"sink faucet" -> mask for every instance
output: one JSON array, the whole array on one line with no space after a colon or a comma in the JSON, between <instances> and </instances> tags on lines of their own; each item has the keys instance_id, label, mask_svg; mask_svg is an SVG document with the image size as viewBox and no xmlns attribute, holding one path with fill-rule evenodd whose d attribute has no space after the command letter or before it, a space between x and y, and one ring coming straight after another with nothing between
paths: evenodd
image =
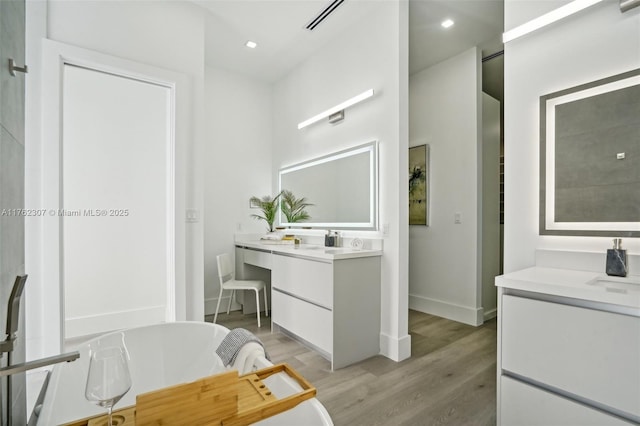
<instances>
[{"instance_id":1,"label":"sink faucet","mask_svg":"<svg viewBox=\"0 0 640 426\"><path fill-rule=\"evenodd\" d=\"M62 362L68 362L73 361L79 358L79 353L77 351L12 365L12 354L17 337L20 302L27 278L27 274L22 276L17 276L9 298L7 316L6 339L0 342L0 357L7 353L7 366L0 369L0 378L27 371L33 369L51 365ZM7 413L8 425L11 426L12 422L12 384L9 378L7 385Z\"/></svg>"}]
</instances>

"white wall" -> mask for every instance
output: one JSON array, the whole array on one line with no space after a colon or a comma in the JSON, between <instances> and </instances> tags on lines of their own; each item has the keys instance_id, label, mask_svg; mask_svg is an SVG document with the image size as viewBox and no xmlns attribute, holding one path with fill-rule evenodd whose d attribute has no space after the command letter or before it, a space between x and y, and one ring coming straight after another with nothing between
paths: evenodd
<instances>
[{"instance_id":1,"label":"white wall","mask_svg":"<svg viewBox=\"0 0 640 426\"><path fill-rule=\"evenodd\" d=\"M538 0L517 0L517 7L505 7L504 13L505 19L505 31L510 30L529 21L534 17L543 15L572 1L573 0L546 0L542 1Z\"/></svg>"},{"instance_id":2,"label":"white wall","mask_svg":"<svg viewBox=\"0 0 640 426\"><path fill-rule=\"evenodd\" d=\"M203 154L204 62L204 19L202 9L188 2L147 1L143 2L119 1L98 1L94 2L80 1L55 0L49 2L48 37L54 40L182 73L189 77L192 93L191 106L192 128L191 139L188 143L186 162L187 166L186 185L182 188L186 206L203 212ZM188 319L202 320L204 312L203 301L203 226L201 221L187 225L185 242Z\"/></svg>"},{"instance_id":3,"label":"white wall","mask_svg":"<svg viewBox=\"0 0 640 426\"><path fill-rule=\"evenodd\" d=\"M538 236L539 188L539 97L544 95L640 67L640 7L623 14L619 11L618 2L608 1L596 5L564 20L508 43L505 47L505 211L504 271L509 272L535 265L535 250L540 248L575 251L592 251L603 253L611 246L611 238L547 236ZM507 0L505 4L505 28L510 28L525 21L520 0ZM640 252L640 239L626 239L623 243L630 252ZM538 15L532 12L527 18L532 19Z\"/></svg>"},{"instance_id":4,"label":"white wall","mask_svg":"<svg viewBox=\"0 0 640 426\"><path fill-rule=\"evenodd\" d=\"M25 148L25 207L40 206L42 197L41 190L42 178L41 126L30 123L41 123L42 118L41 109L42 90L41 83L42 55L40 44L40 40L46 37L47 3L39 0L27 0L26 5L26 64L32 64L29 72L30 78L25 86L25 138L27 142ZM40 218L28 216L25 220L25 267L29 274L29 284L25 289L24 301L26 314L26 359L33 359L42 355L44 351L45 327L45 320L42 314L46 299L43 290L44 282L42 271L43 248L42 246L43 224Z\"/></svg>"},{"instance_id":5,"label":"white wall","mask_svg":"<svg viewBox=\"0 0 640 426\"><path fill-rule=\"evenodd\" d=\"M206 122L205 158L204 223L205 312L213 315L219 292L219 282L217 274L216 255L227 252L234 257L234 236L235 232L262 233L266 231L265 222L252 219L249 214L260 212L249 208L249 197L271 195L273 186L272 177L272 86L234 73L207 67L205 76Z\"/></svg>"},{"instance_id":6,"label":"white wall","mask_svg":"<svg viewBox=\"0 0 640 426\"><path fill-rule=\"evenodd\" d=\"M202 137L204 94L204 23L200 8L186 2L166 2L162 1L134 2L107 1L97 2L55 0L42 7L37 3L28 11L31 24L30 34L46 34L50 39L177 72L187 76L191 90L189 103L190 111L185 112L189 118L187 138L176 142L184 145L179 150L185 154L178 159L177 178L181 185L175 192L180 199L177 204L202 211L203 155ZM37 280L30 283L33 290L28 301L29 321L35 328L30 330L31 347L27 349L29 359L58 351L49 344L45 344L47 323L56 319L40 317L46 302L38 297L46 284L46 278L41 276L42 263L46 256L39 245L43 242L36 237L43 232L42 224L27 224L27 232L30 236L26 247L28 272L32 270ZM187 319L202 320L204 313L203 292L203 227L201 222L184 225L184 215L179 215L176 221L182 221L185 237L176 243L178 253L183 252L186 273L183 278L187 284ZM30 119L30 151L26 158L28 170L38 168L43 160L41 156L42 144L38 131L40 118L35 112ZM35 179L28 179L27 197L36 203L42 201L42 182ZM39 39L30 36L28 49L32 57L38 57L40 50ZM41 94L32 92L28 96L27 109L35 110ZM39 78L38 70L34 71L31 78ZM40 90L36 84L33 89ZM47 17L45 22L43 12Z\"/></svg>"},{"instance_id":7,"label":"white wall","mask_svg":"<svg viewBox=\"0 0 640 426\"><path fill-rule=\"evenodd\" d=\"M279 168L374 140L380 141L380 223L388 228L388 234L384 236L384 253L382 265L381 353L393 359L404 359L410 355L410 338L408 334L407 269L407 155L408 25L408 6L406 1L379 2L373 12L327 45L311 58L301 64L286 77L275 84L273 114L274 132L273 170L275 174ZM296 129L298 123L320 112L370 88L376 91L375 96L345 111L345 121L335 125L320 122L301 130Z\"/></svg>"},{"instance_id":8,"label":"white wall","mask_svg":"<svg viewBox=\"0 0 640 426\"><path fill-rule=\"evenodd\" d=\"M410 226L409 306L414 309L474 325L482 323L479 247L479 204L481 177L479 150L481 122L481 72L479 51L475 47L456 56L415 74L410 77L410 146L429 144L430 149L429 192L429 226ZM461 224L454 224L455 212L461 213Z\"/></svg>"}]
</instances>

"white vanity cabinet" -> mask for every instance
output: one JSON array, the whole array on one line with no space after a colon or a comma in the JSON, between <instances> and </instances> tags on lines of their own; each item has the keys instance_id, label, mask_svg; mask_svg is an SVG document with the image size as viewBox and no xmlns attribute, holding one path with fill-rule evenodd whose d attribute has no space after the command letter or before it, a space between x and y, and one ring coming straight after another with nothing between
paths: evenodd
<instances>
[{"instance_id":1,"label":"white vanity cabinet","mask_svg":"<svg viewBox=\"0 0 640 426\"><path fill-rule=\"evenodd\" d=\"M272 328L281 327L301 338L328 357L333 353L333 292L334 288L333 275L333 263L295 258L276 254L273 258L272 271Z\"/></svg>"},{"instance_id":2,"label":"white vanity cabinet","mask_svg":"<svg viewBox=\"0 0 640 426\"><path fill-rule=\"evenodd\" d=\"M640 420L640 319L637 309L632 306L621 306L590 300L560 296L547 292L529 291L510 287L508 275L495 279L499 289L498 355L498 425L614 425L637 424ZM532 290L539 290L535 284L527 283Z\"/></svg>"},{"instance_id":3,"label":"white vanity cabinet","mask_svg":"<svg viewBox=\"0 0 640 426\"><path fill-rule=\"evenodd\" d=\"M273 253L272 264L272 324L289 332L310 344L331 360L333 370L379 354L380 348L380 256L334 260L330 262L293 257Z\"/></svg>"},{"instance_id":4,"label":"white vanity cabinet","mask_svg":"<svg viewBox=\"0 0 640 426\"><path fill-rule=\"evenodd\" d=\"M633 425L634 423L622 419L590 406L559 395L541 388L507 376L502 376L500 383L502 398L502 407L499 424L504 425L551 426L612 426Z\"/></svg>"},{"instance_id":5,"label":"white vanity cabinet","mask_svg":"<svg viewBox=\"0 0 640 426\"><path fill-rule=\"evenodd\" d=\"M341 368L376 355L380 353L381 256L379 251L365 257L364 252L355 253L353 258L346 255L335 256L319 255L315 257L304 250L281 250L273 249L270 253L249 247L236 248L237 258L250 265L271 270L271 313L273 330L281 330L308 345L331 361L332 369ZM325 253L323 249L318 252Z\"/></svg>"}]
</instances>

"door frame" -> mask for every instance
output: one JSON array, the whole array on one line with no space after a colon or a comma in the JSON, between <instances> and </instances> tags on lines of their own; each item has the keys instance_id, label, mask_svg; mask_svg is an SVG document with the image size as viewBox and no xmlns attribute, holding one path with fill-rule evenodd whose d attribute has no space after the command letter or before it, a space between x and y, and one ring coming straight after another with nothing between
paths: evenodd
<instances>
[{"instance_id":1,"label":"door frame","mask_svg":"<svg viewBox=\"0 0 640 426\"><path fill-rule=\"evenodd\" d=\"M185 231L186 160L185 142L188 137L188 80L184 75L144 64L49 40L42 40L42 183L41 201L46 213L42 218L42 275L46 281L42 285L43 307L43 335L48 337L44 343L45 352L64 350L65 322L64 307L62 217L56 214L62 207L62 118L63 70L65 65L72 65L158 85L169 89L171 98L170 123L170 138L168 150L167 181L167 260L167 304L166 321L186 320Z\"/></svg>"}]
</instances>

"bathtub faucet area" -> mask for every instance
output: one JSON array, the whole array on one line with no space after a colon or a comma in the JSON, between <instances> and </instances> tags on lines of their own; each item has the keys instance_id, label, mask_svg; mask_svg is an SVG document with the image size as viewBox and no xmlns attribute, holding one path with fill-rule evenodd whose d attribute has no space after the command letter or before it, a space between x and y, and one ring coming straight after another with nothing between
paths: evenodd
<instances>
[{"instance_id":1,"label":"bathtub faucet area","mask_svg":"<svg viewBox=\"0 0 640 426\"><path fill-rule=\"evenodd\" d=\"M70 362L74 361L80 357L79 351L77 351L67 353L44 358L27 362L7 366L0 369L0 377L4 377L34 369L49 366L63 362Z\"/></svg>"},{"instance_id":2,"label":"bathtub faucet area","mask_svg":"<svg viewBox=\"0 0 640 426\"><path fill-rule=\"evenodd\" d=\"M4 341L0 342L0 355L7 354L7 366L0 368L0 378L28 371L34 369L52 365L63 362L70 362L78 359L80 355L77 351L17 364L12 364L12 354L17 336L19 317L19 310L21 298L27 278L27 274L21 276L17 276L9 298L6 326L6 337ZM11 381L9 380L7 386L7 417L11 426L11 411L13 399Z\"/></svg>"}]
</instances>

